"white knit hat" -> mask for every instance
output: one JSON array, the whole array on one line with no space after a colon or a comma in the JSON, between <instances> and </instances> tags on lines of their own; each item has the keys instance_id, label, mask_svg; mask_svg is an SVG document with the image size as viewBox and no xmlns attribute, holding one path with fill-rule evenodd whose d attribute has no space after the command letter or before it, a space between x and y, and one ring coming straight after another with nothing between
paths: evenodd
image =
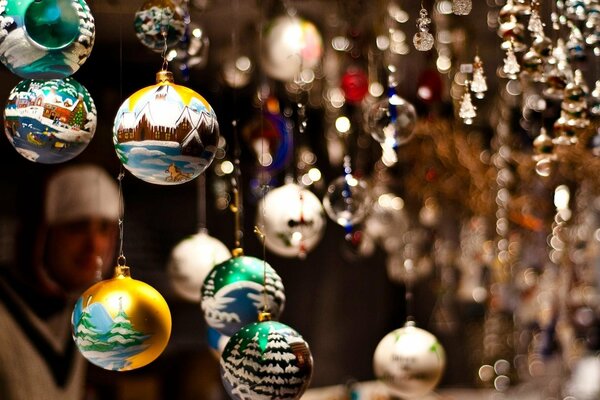
<instances>
[{"instance_id":1,"label":"white knit hat","mask_svg":"<svg viewBox=\"0 0 600 400\"><path fill-rule=\"evenodd\" d=\"M105 170L97 166L89 165L75 165L66 167L50 178L46 190L45 221L49 224L65 223L88 217L98 217L116 221L119 217L119 199L118 186Z\"/></svg>"}]
</instances>

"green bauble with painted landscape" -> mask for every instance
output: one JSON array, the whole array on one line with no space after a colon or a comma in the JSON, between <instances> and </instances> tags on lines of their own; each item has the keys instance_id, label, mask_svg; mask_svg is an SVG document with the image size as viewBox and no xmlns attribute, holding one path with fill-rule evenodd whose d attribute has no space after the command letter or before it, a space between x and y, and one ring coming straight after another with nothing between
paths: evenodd
<instances>
[{"instance_id":1,"label":"green bauble with painted landscape","mask_svg":"<svg viewBox=\"0 0 600 400\"><path fill-rule=\"evenodd\" d=\"M285 302L284 286L281 279L272 267L264 261L254 257L239 255L231 258L215 266L209 273L205 279L201 291L201 306L207 324L224 335L231 336L248 324L256 321L259 314L266 306L271 313L274 319L278 319L283 310Z\"/></svg>"},{"instance_id":2,"label":"green bauble with painted landscape","mask_svg":"<svg viewBox=\"0 0 600 400\"><path fill-rule=\"evenodd\" d=\"M46 80L22 80L10 93L4 111L4 126L6 136L19 154L31 161L47 164L61 163L69 160L80 154L87 146L92 139L97 125L97 111L93 100L86 88L72 78Z\"/></svg>"},{"instance_id":3,"label":"green bauble with painted landscape","mask_svg":"<svg viewBox=\"0 0 600 400\"><path fill-rule=\"evenodd\" d=\"M14 74L27 79L55 79L68 77L77 71L90 55L95 40L95 21L85 0L0 0L0 61Z\"/></svg>"},{"instance_id":4,"label":"green bauble with painted landscape","mask_svg":"<svg viewBox=\"0 0 600 400\"><path fill-rule=\"evenodd\" d=\"M221 379L225 389L231 399L238 400L260 399L265 400L271 399L288 400L299 399L309 385L313 369L313 358L307 343L298 332L286 325L275 321L271 321L267 319L260 322L254 322L244 327L231 337L222 353L220 364Z\"/></svg>"}]
</instances>

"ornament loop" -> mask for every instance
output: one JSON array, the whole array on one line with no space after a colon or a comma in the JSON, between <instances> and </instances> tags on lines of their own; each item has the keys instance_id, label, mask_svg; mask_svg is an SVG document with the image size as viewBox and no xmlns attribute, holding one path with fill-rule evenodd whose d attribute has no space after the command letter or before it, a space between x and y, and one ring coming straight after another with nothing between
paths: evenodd
<instances>
[{"instance_id":1,"label":"ornament loop","mask_svg":"<svg viewBox=\"0 0 600 400\"><path fill-rule=\"evenodd\" d=\"M117 266L122 267L126 266L126 257L123 255L119 255L117 259Z\"/></svg>"}]
</instances>

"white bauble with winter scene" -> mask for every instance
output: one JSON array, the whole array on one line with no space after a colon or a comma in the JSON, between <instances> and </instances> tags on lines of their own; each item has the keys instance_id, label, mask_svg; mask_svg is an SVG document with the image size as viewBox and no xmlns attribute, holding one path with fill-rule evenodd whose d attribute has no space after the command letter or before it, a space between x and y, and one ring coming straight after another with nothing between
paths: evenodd
<instances>
[{"instance_id":1,"label":"white bauble with winter scene","mask_svg":"<svg viewBox=\"0 0 600 400\"><path fill-rule=\"evenodd\" d=\"M72 78L46 80L24 80L18 83L10 93L4 111L4 123L5 133L9 141L20 155L31 161L47 164L61 163L69 160L80 154L87 146L93 138L97 124L97 111L93 100L86 88Z\"/></svg>"},{"instance_id":2,"label":"white bauble with winter scene","mask_svg":"<svg viewBox=\"0 0 600 400\"><path fill-rule=\"evenodd\" d=\"M308 344L297 331L286 325L275 321L265 320L247 325L231 337L222 353L220 364L221 378L225 389L232 400L268 399L290 400L299 399L309 385L313 369L313 359Z\"/></svg>"},{"instance_id":3,"label":"white bauble with winter scene","mask_svg":"<svg viewBox=\"0 0 600 400\"><path fill-rule=\"evenodd\" d=\"M204 281L201 292L201 307L207 324L227 336L232 336L244 326L257 320L259 314L265 307L265 298L267 309L271 312L273 319L277 319L283 310L285 302L284 286L280 277L270 265L262 260L254 257L240 255L232 258L214 267Z\"/></svg>"},{"instance_id":4,"label":"white bauble with winter scene","mask_svg":"<svg viewBox=\"0 0 600 400\"><path fill-rule=\"evenodd\" d=\"M118 158L125 168L138 178L150 183L162 185L170 185L186 183L200 175L210 165L214 158L219 138L219 128L216 116L210 104L198 93L184 86L174 84L172 74L167 71L160 71L157 75L157 84L141 89L125 100L117 112L113 127L113 141Z\"/></svg>"},{"instance_id":5,"label":"white bauble with winter scene","mask_svg":"<svg viewBox=\"0 0 600 400\"><path fill-rule=\"evenodd\" d=\"M67 77L76 72L89 56L93 47L95 35L95 23L89 7L84 0L0 0L0 61L13 73L25 79L58 79Z\"/></svg>"},{"instance_id":6,"label":"white bauble with winter scene","mask_svg":"<svg viewBox=\"0 0 600 400\"><path fill-rule=\"evenodd\" d=\"M415 326L414 322L408 321L405 326L389 333L380 341L374 353L373 364L375 376L386 385L387 389L395 396L402 398L420 398L434 389L440 380L444 371L446 359L444 349L435 336L428 332Z\"/></svg>"},{"instance_id":7,"label":"white bauble with winter scene","mask_svg":"<svg viewBox=\"0 0 600 400\"><path fill-rule=\"evenodd\" d=\"M72 336L78 349L87 360L95 365L107 370L124 371L143 367L156 359L165 348L169 340L171 331L171 315L167 304L161 294L148 284L130 277L129 268L125 266L117 266L113 278L96 283L82 294L76 304L72 314Z\"/></svg>"},{"instance_id":8,"label":"white bauble with winter scene","mask_svg":"<svg viewBox=\"0 0 600 400\"><path fill-rule=\"evenodd\" d=\"M257 218L260 226L264 226L265 242L266 247L274 253L284 257L302 257L315 248L322 238L326 227L326 219L325 212L319 199L310 191L294 183L290 183L270 191L260 203L257 212Z\"/></svg>"},{"instance_id":9,"label":"white bauble with winter scene","mask_svg":"<svg viewBox=\"0 0 600 400\"><path fill-rule=\"evenodd\" d=\"M167 272L175 292L183 299L193 302L199 302L202 285L207 275L214 266L231 258L231 253L227 247L219 240L209 235L205 229L184 239L175 246L171 252L167 266Z\"/></svg>"}]
</instances>

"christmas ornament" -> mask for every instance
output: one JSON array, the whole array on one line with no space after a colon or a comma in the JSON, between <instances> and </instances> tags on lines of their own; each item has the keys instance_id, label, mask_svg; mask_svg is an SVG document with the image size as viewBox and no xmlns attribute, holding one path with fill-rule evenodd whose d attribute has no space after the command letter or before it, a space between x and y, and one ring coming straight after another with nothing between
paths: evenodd
<instances>
[{"instance_id":1,"label":"christmas ornament","mask_svg":"<svg viewBox=\"0 0 600 400\"><path fill-rule=\"evenodd\" d=\"M504 60L503 71L509 79L516 79L517 75L520 71L520 66L517 59L512 47L509 47L506 54L508 56Z\"/></svg>"},{"instance_id":2,"label":"christmas ornament","mask_svg":"<svg viewBox=\"0 0 600 400\"><path fill-rule=\"evenodd\" d=\"M521 52L527 50L527 45L525 42L525 29L522 23L518 22L515 16L511 16L508 21L500 24L498 32L503 40L501 47L502 49L507 50L511 47L514 52Z\"/></svg>"},{"instance_id":3,"label":"christmas ornament","mask_svg":"<svg viewBox=\"0 0 600 400\"><path fill-rule=\"evenodd\" d=\"M342 77L341 82L341 87L344 93L345 100L351 104L356 104L362 101L368 93L369 83L368 77L365 71L360 68L355 66L351 66L346 71Z\"/></svg>"},{"instance_id":4,"label":"christmas ornament","mask_svg":"<svg viewBox=\"0 0 600 400\"><path fill-rule=\"evenodd\" d=\"M137 37L141 43L156 52L162 52L165 47L171 47L179 43L185 33L186 26L184 19L184 10L172 0L148 0L136 11L134 21L134 27Z\"/></svg>"},{"instance_id":5,"label":"christmas ornament","mask_svg":"<svg viewBox=\"0 0 600 400\"><path fill-rule=\"evenodd\" d=\"M483 63L479 56L476 54L473 64L473 79L471 83L471 91L474 93L476 98L481 99L484 97L485 93L488 89L483 67Z\"/></svg>"},{"instance_id":6,"label":"christmas ornament","mask_svg":"<svg viewBox=\"0 0 600 400\"><path fill-rule=\"evenodd\" d=\"M445 353L443 348L436 338L430 333L415 326L414 322L410 321L403 327L389 333L380 341L375 351L373 361L375 376L384 383L393 395L403 398L416 398L426 394L435 388L442 376L445 366Z\"/></svg>"},{"instance_id":7,"label":"christmas ornament","mask_svg":"<svg viewBox=\"0 0 600 400\"><path fill-rule=\"evenodd\" d=\"M93 46L95 33L94 19L85 0L5 0L0 3L0 61L13 73L27 79L54 79L68 77L77 71L90 54Z\"/></svg>"},{"instance_id":8,"label":"christmas ornament","mask_svg":"<svg viewBox=\"0 0 600 400\"><path fill-rule=\"evenodd\" d=\"M257 225L264 225L265 245L271 251L281 256L288 257L301 257L305 255L318 245L323 236L326 225L325 213L320 201L312 192L293 183L289 183L283 186L270 191L259 205L257 212L257 220L261 222Z\"/></svg>"},{"instance_id":9,"label":"christmas ornament","mask_svg":"<svg viewBox=\"0 0 600 400\"><path fill-rule=\"evenodd\" d=\"M409 142L412 137L417 118L416 110L412 104L396 94L394 88L390 88L390 94L388 98L379 101L372 105L367 115L367 125L372 137L380 143L386 144L389 147L396 149L400 146Z\"/></svg>"},{"instance_id":10,"label":"christmas ornament","mask_svg":"<svg viewBox=\"0 0 600 400\"><path fill-rule=\"evenodd\" d=\"M592 91L588 101L589 102L588 106L589 110L591 116L596 117L600 117L600 80L595 81L595 87L593 91Z\"/></svg>"},{"instance_id":11,"label":"christmas ornament","mask_svg":"<svg viewBox=\"0 0 600 400\"><path fill-rule=\"evenodd\" d=\"M221 358L221 355L230 338L230 337L222 334L217 330L208 326L207 331L207 339L208 345L214 355L219 359Z\"/></svg>"},{"instance_id":12,"label":"christmas ornament","mask_svg":"<svg viewBox=\"0 0 600 400\"><path fill-rule=\"evenodd\" d=\"M92 139L96 129L97 119L97 112L94 102L89 93L84 87L72 78L63 79L39 80L22 80L10 93L4 111L4 123L6 136L19 154L31 161L49 164L64 162L77 156L84 150Z\"/></svg>"},{"instance_id":13,"label":"christmas ornament","mask_svg":"<svg viewBox=\"0 0 600 400\"><path fill-rule=\"evenodd\" d=\"M259 116L247 124L242 131L242 137L248 146L253 150L260 165L270 172L275 172L284 169L288 164L291 158L293 148L292 145L292 132L288 121L280 114L277 106L277 111L273 112L266 110L261 117ZM269 99L267 103L272 103L275 99ZM267 105L267 109L271 107Z\"/></svg>"},{"instance_id":14,"label":"christmas ornament","mask_svg":"<svg viewBox=\"0 0 600 400\"><path fill-rule=\"evenodd\" d=\"M556 155L554 152L555 144L552 138L547 133L546 129L542 127L538 136L533 140L533 145L535 153L533 159L536 163L535 169L537 174L543 177L547 177L550 175L552 168L552 162L556 160Z\"/></svg>"},{"instance_id":15,"label":"christmas ornament","mask_svg":"<svg viewBox=\"0 0 600 400\"><path fill-rule=\"evenodd\" d=\"M175 63L180 71L184 80L189 82L190 74L190 70L193 68L199 69L205 67L208 61L208 57L210 45L210 41L205 32L199 25L191 23L186 23L185 28L185 33L175 47L167 53L167 58ZM189 15L184 20L189 21Z\"/></svg>"},{"instance_id":16,"label":"christmas ornament","mask_svg":"<svg viewBox=\"0 0 600 400\"><path fill-rule=\"evenodd\" d=\"M541 18L539 10L540 6L539 0L532 0L531 5L531 14L527 29L531 32L536 36L544 36L544 25Z\"/></svg>"},{"instance_id":17,"label":"christmas ornament","mask_svg":"<svg viewBox=\"0 0 600 400\"><path fill-rule=\"evenodd\" d=\"M201 95L186 87L174 84L172 73L162 70L157 75L157 84L142 89L136 92L123 102L117 113L113 128L113 140L119 160L136 177L150 183L165 185L171 185L185 183L197 177L208 167L214 158L219 136L219 128L216 116L211 106Z\"/></svg>"},{"instance_id":18,"label":"christmas ornament","mask_svg":"<svg viewBox=\"0 0 600 400\"><path fill-rule=\"evenodd\" d=\"M467 15L471 12L472 8L472 0L453 0L452 5L452 12L456 15Z\"/></svg>"},{"instance_id":19,"label":"christmas ornament","mask_svg":"<svg viewBox=\"0 0 600 400\"><path fill-rule=\"evenodd\" d=\"M216 329L221 333L230 337L244 326L256 320L260 311L266 306L274 318L278 318L283 310L285 301L284 287L280 277L271 266L262 260L252 257L239 255L215 266L205 279L201 292L201 305L205 319L209 326Z\"/></svg>"},{"instance_id":20,"label":"christmas ornament","mask_svg":"<svg viewBox=\"0 0 600 400\"><path fill-rule=\"evenodd\" d=\"M286 15L275 18L267 24L264 34L263 52L261 60L264 71L269 77L283 81L291 81L299 75L303 69L313 69L319 65L323 50L323 45L321 36L314 24L299 17Z\"/></svg>"},{"instance_id":21,"label":"christmas ornament","mask_svg":"<svg viewBox=\"0 0 600 400\"><path fill-rule=\"evenodd\" d=\"M473 105L469 88L469 82L466 82L465 92L464 93L460 105L459 113L459 117L463 119L464 123L467 125L471 125L473 122L473 120L476 116L476 107Z\"/></svg>"},{"instance_id":22,"label":"christmas ornament","mask_svg":"<svg viewBox=\"0 0 600 400\"><path fill-rule=\"evenodd\" d=\"M413 43L416 49L420 51L429 51L433 47L434 41L433 35L429 31L429 24L431 23L431 19L428 16L427 10L423 7L421 7L420 14L419 18L417 20L417 24L418 32L414 35L413 39Z\"/></svg>"},{"instance_id":23,"label":"christmas ornament","mask_svg":"<svg viewBox=\"0 0 600 400\"><path fill-rule=\"evenodd\" d=\"M231 257L231 253L225 245L217 239L209 235L205 229L199 232L186 238L175 246L172 251L167 266L167 272L175 292L184 299L194 302L199 302L202 285L207 275L214 266L227 260Z\"/></svg>"},{"instance_id":24,"label":"christmas ornament","mask_svg":"<svg viewBox=\"0 0 600 400\"><path fill-rule=\"evenodd\" d=\"M370 202L367 185L364 180L355 177L350 173L335 179L329 186L323 200L323 205L326 212L330 218L338 224L348 229L364 220L368 212Z\"/></svg>"},{"instance_id":25,"label":"christmas ornament","mask_svg":"<svg viewBox=\"0 0 600 400\"><path fill-rule=\"evenodd\" d=\"M266 319L262 317L260 322L254 322L244 327L231 337L223 351L220 363L221 376L224 387L230 398L238 400L249 399L275 399L286 400L299 399L310 383L313 367L313 359L307 342L295 330L284 324Z\"/></svg>"},{"instance_id":26,"label":"christmas ornament","mask_svg":"<svg viewBox=\"0 0 600 400\"><path fill-rule=\"evenodd\" d=\"M171 332L171 317L169 309L163 297L148 284L131 278L128 266L116 266L114 278L98 282L83 293L76 303L72 316L72 336L79 350L86 359L97 366L108 370L123 371L135 369L146 365L155 360L162 352L166 346Z\"/></svg>"}]
</instances>

